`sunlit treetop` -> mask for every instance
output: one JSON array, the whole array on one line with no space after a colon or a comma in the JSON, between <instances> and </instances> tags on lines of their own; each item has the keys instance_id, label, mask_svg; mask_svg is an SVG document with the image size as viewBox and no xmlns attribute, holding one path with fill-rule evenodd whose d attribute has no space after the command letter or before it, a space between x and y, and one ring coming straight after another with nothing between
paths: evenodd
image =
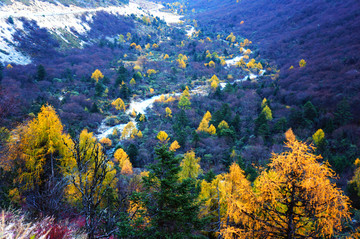
<instances>
[{"instance_id":1,"label":"sunlit treetop","mask_svg":"<svg viewBox=\"0 0 360 239\"><path fill-rule=\"evenodd\" d=\"M301 68L306 66L306 61L303 59L302 58L299 62L299 65Z\"/></svg>"},{"instance_id":2,"label":"sunlit treetop","mask_svg":"<svg viewBox=\"0 0 360 239\"><path fill-rule=\"evenodd\" d=\"M158 136L157 134L157 138L161 143L165 143L169 140L168 135L165 131L159 131Z\"/></svg>"},{"instance_id":3,"label":"sunlit treetop","mask_svg":"<svg viewBox=\"0 0 360 239\"><path fill-rule=\"evenodd\" d=\"M104 76L101 72L100 70L96 69L92 74L91 78L95 80L96 82L97 84L99 80L99 79L103 79L104 77Z\"/></svg>"}]
</instances>

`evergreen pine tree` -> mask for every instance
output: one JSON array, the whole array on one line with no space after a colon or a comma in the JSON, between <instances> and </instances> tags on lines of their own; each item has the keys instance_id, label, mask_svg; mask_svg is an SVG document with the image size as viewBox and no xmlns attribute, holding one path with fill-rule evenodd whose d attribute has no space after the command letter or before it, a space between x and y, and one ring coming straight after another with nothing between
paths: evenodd
<instances>
[{"instance_id":1,"label":"evergreen pine tree","mask_svg":"<svg viewBox=\"0 0 360 239\"><path fill-rule=\"evenodd\" d=\"M303 114L305 119L307 120L314 121L318 115L317 111L314 105L309 101L304 104L304 109Z\"/></svg>"},{"instance_id":2,"label":"evergreen pine tree","mask_svg":"<svg viewBox=\"0 0 360 239\"><path fill-rule=\"evenodd\" d=\"M334 114L334 120L336 125L339 126L345 125L350 121L352 120L352 116L351 109L349 103L346 99L344 99L338 103L337 108Z\"/></svg>"},{"instance_id":3,"label":"evergreen pine tree","mask_svg":"<svg viewBox=\"0 0 360 239\"><path fill-rule=\"evenodd\" d=\"M129 88L128 88L126 84L122 84L120 87L120 97L125 100L128 100L130 98L131 92Z\"/></svg>"},{"instance_id":4,"label":"evergreen pine tree","mask_svg":"<svg viewBox=\"0 0 360 239\"><path fill-rule=\"evenodd\" d=\"M269 134L269 128L268 123L266 118L266 114L263 112L261 112L257 119L255 121L255 132L257 135L266 136Z\"/></svg>"},{"instance_id":5,"label":"evergreen pine tree","mask_svg":"<svg viewBox=\"0 0 360 239\"><path fill-rule=\"evenodd\" d=\"M46 71L43 65L39 64L41 65L38 65L37 69L36 78L38 81L41 81L45 79L46 75Z\"/></svg>"},{"instance_id":6,"label":"evergreen pine tree","mask_svg":"<svg viewBox=\"0 0 360 239\"><path fill-rule=\"evenodd\" d=\"M196 199L198 195L195 188L195 180L191 179L187 179L181 182L179 181L180 163L180 158L174 157L174 153L168 150L168 145L165 144L155 149L157 163L150 166L150 173L148 177L144 177L144 193L142 199L149 215L151 224L149 234L146 238L190 238L193 232L200 229L202 224L198 217L199 207Z\"/></svg>"},{"instance_id":7,"label":"evergreen pine tree","mask_svg":"<svg viewBox=\"0 0 360 239\"><path fill-rule=\"evenodd\" d=\"M234 127L235 132L239 133L241 130L241 119L239 114L236 114L231 123L229 124L233 127Z\"/></svg>"}]
</instances>

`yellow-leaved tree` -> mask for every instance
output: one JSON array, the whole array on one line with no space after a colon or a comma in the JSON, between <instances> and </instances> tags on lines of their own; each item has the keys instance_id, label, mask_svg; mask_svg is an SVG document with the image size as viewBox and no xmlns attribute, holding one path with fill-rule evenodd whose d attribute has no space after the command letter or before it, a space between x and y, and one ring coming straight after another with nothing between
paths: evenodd
<instances>
[{"instance_id":1,"label":"yellow-leaved tree","mask_svg":"<svg viewBox=\"0 0 360 239\"><path fill-rule=\"evenodd\" d=\"M273 119L272 114L272 112L269 106L267 105L265 105L264 109L263 107L261 114L262 112L265 116L266 120L272 121L271 120Z\"/></svg>"},{"instance_id":2,"label":"yellow-leaved tree","mask_svg":"<svg viewBox=\"0 0 360 239\"><path fill-rule=\"evenodd\" d=\"M209 127L209 123L212 117L210 112L208 111L207 111L204 116L199 125L197 132L206 132L213 135L214 134L216 133L216 128L211 124Z\"/></svg>"},{"instance_id":3,"label":"yellow-leaved tree","mask_svg":"<svg viewBox=\"0 0 360 239\"><path fill-rule=\"evenodd\" d=\"M197 130L199 132L207 132L209 125L209 121L210 121L212 117L210 112L208 110L203 117L203 119L201 121Z\"/></svg>"},{"instance_id":4,"label":"yellow-leaved tree","mask_svg":"<svg viewBox=\"0 0 360 239\"><path fill-rule=\"evenodd\" d=\"M100 79L104 78L104 76L100 70L98 69L96 69L92 74L91 78L95 80L96 82L97 84L99 80Z\"/></svg>"},{"instance_id":5,"label":"yellow-leaved tree","mask_svg":"<svg viewBox=\"0 0 360 239\"><path fill-rule=\"evenodd\" d=\"M303 59L302 58L299 62L299 65L301 68L306 66L306 61Z\"/></svg>"},{"instance_id":6,"label":"yellow-leaved tree","mask_svg":"<svg viewBox=\"0 0 360 239\"><path fill-rule=\"evenodd\" d=\"M200 211L200 217L209 217L209 228L217 234L213 237L217 237L221 229L222 225L226 220L226 200L227 196L225 190L225 179L224 174L219 174L211 182L207 182L205 179L200 182L201 190L199 194L199 201L203 202L203 206Z\"/></svg>"},{"instance_id":7,"label":"yellow-leaved tree","mask_svg":"<svg viewBox=\"0 0 360 239\"><path fill-rule=\"evenodd\" d=\"M225 129L229 129L229 126L227 122L223 120L219 123L218 128L220 131Z\"/></svg>"},{"instance_id":8,"label":"yellow-leaved tree","mask_svg":"<svg viewBox=\"0 0 360 239\"><path fill-rule=\"evenodd\" d=\"M21 185L21 189L27 190L37 188L42 188L46 182L59 176L63 168L71 163L71 154L65 144L71 145L71 140L69 136L63 132L63 126L53 107L49 105L43 105L38 116L25 125L21 125L12 131L8 145L7 152L1 163L4 168L9 170L16 165L19 167L16 181Z\"/></svg>"},{"instance_id":9,"label":"yellow-leaved tree","mask_svg":"<svg viewBox=\"0 0 360 239\"><path fill-rule=\"evenodd\" d=\"M188 59L186 55L180 54L179 53L177 61L178 63L179 68L185 69L186 67L186 62Z\"/></svg>"},{"instance_id":10,"label":"yellow-leaved tree","mask_svg":"<svg viewBox=\"0 0 360 239\"><path fill-rule=\"evenodd\" d=\"M157 139L162 143L167 143L169 139L168 136L168 134L164 131L159 131L158 136L157 134Z\"/></svg>"},{"instance_id":11,"label":"yellow-leaved tree","mask_svg":"<svg viewBox=\"0 0 360 239\"><path fill-rule=\"evenodd\" d=\"M342 221L350 219L349 207L349 199L331 180L336 176L327 163L320 163L321 156L313 155L314 147L297 140L293 135L288 134L286 145L288 151L278 154L273 154L269 164L269 169L263 171L255 181L252 191L249 182L244 181L243 174L237 181L241 181L242 186L238 186L235 190L227 190L227 215L228 221L221 231L224 238L259 238L263 237L270 238L330 238L342 229Z\"/></svg>"},{"instance_id":12,"label":"yellow-leaved tree","mask_svg":"<svg viewBox=\"0 0 360 239\"><path fill-rule=\"evenodd\" d=\"M216 129L214 125L212 124L211 124L208 129L208 133L212 135L216 134Z\"/></svg>"},{"instance_id":13,"label":"yellow-leaved tree","mask_svg":"<svg viewBox=\"0 0 360 239\"><path fill-rule=\"evenodd\" d=\"M129 160L129 158L126 152L121 148L120 148L116 150L114 154L114 161L117 163L119 163L119 167L122 168L124 164L125 161L128 160Z\"/></svg>"},{"instance_id":14,"label":"yellow-leaved tree","mask_svg":"<svg viewBox=\"0 0 360 239\"><path fill-rule=\"evenodd\" d=\"M185 61L181 59L177 59L178 64L179 68L185 69L186 67L186 62Z\"/></svg>"},{"instance_id":15,"label":"yellow-leaved tree","mask_svg":"<svg viewBox=\"0 0 360 239\"><path fill-rule=\"evenodd\" d=\"M186 96L184 97L190 98L190 94L188 86L186 86L181 95Z\"/></svg>"},{"instance_id":16,"label":"yellow-leaved tree","mask_svg":"<svg viewBox=\"0 0 360 239\"><path fill-rule=\"evenodd\" d=\"M132 164L128 158L127 160L125 160L122 168L121 169L121 174L126 175L132 175L133 173L133 169Z\"/></svg>"},{"instance_id":17,"label":"yellow-leaved tree","mask_svg":"<svg viewBox=\"0 0 360 239\"><path fill-rule=\"evenodd\" d=\"M73 161L65 169L65 175L69 179L69 183L65 191L66 197L70 203L80 206L85 218L85 228L89 238L95 238L94 236L96 232L98 220L102 217L102 212L97 213L101 207L104 210L108 206L108 200L104 199L110 194L113 194L113 197L116 197L115 188L117 182L116 175L116 170L112 161L107 158L100 143L98 143L95 137L85 129L81 133L78 140L76 140L73 144L68 146L72 153Z\"/></svg>"},{"instance_id":18,"label":"yellow-leaved tree","mask_svg":"<svg viewBox=\"0 0 360 239\"><path fill-rule=\"evenodd\" d=\"M99 142L104 146L108 148L111 147L112 143L112 141L108 138L104 137L106 138L102 138Z\"/></svg>"},{"instance_id":19,"label":"yellow-leaved tree","mask_svg":"<svg viewBox=\"0 0 360 239\"><path fill-rule=\"evenodd\" d=\"M212 89L216 90L217 86L218 88L219 81L218 77L215 75L213 75L210 80Z\"/></svg>"},{"instance_id":20,"label":"yellow-leaved tree","mask_svg":"<svg viewBox=\"0 0 360 239\"><path fill-rule=\"evenodd\" d=\"M136 127L134 123L130 121L130 122L127 123L129 124L126 124L122 132L122 134L120 138L122 140L129 138L134 138L134 137L139 135L139 131ZM141 135L142 137L142 134Z\"/></svg>"},{"instance_id":21,"label":"yellow-leaved tree","mask_svg":"<svg viewBox=\"0 0 360 239\"><path fill-rule=\"evenodd\" d=\"M181 181L188 178L196 179L202 172L202 170L200 164L199 164L201 159L200 157L196 158L195 153L192 149L191 151L189 151L184 154L184 158L181 162L180 165L181 169L179 173L179 180Z\"/></svg>"},{"instance_id":22,"label":"yellow-leaved tree","mask_svg":"<svg viewBox=\"0 0 360 239\"><path fill-rule=\"evenodd\" d=\"M148 68L147 73L149 77L153 74L156 74L157 72L157 71L153 69L149 69Z\"/></svg>"},{"instance_id":23,"label":"yellow-leaved tree","mask_svg":"<svg viewBox=\"0 0 360 239\"><path fill-rule=\"evenodd\" d=\"M119 110L123 110L125 113L126 108L125 104L121 98L118 98L111 103L111 104L114 108L115 106L115 109L121 111Z\"/></svg>"},{"instance_id":24,"label":"yellow-leaved tree","mask_svg":"<svg viewBox=\"0 0 360 239\"><path fill-rule=\"evenodd\" d=\"M211 83L211 87L215 92L216 88L217 90L218 84L216 81L212 81Z\"/></svg>"},{"instance_id":25,"label":"yellow-leaved tree","mask_svg":"<svg viewBox=\"0 0 360 239\"><path fill-rule=\"evenodd\" d=\"M247 229L255 227L255 230L258 229L254 224L254 220L250 220L252 219L251 215L256 207L253 203L255 203L255 197L251 187L250 182L246 178L243 171L238 164L234 163L229 167L229 173L224 175L224 184L222 192L226 196L224 200L226 205L226 210L224 215L219 215L222 219L222 225L224 225L221 230L221 233L224 238L246 238L250 236L254 234L249 234ZM240 228L238 226L241 224Z\"/></svg>"},{"instance_id":26,"label":"yellow-leaved tree","mask_svg":"<svg viewBox=\"0 0 360 239\"><path fill-rule=\"evenodd\" d=\"M176 140L172 143L171 144L169 148L169 150L175 152L178 148L179 150L180 146L177 140Z\"/></svg>"},{"instance_id":27,"label":"yellow-leaved tree","mask_svg":"<svg viewBox=\"0 0 360 239\"><path fill-rule=\"evenodd\" d=\"M137 83L136 82L134 78L132 78L129 83L130 83L131 86L133 86Z\"/></svg>"},{"instance_id":28,"label":"yellow-leaved tree","mask_svg":"<svg viewBox=\"0 0 360 239\"><path fill-rule=\"evenodd\" d=\"M322 129L318 129L312 136L313 142L314 140L315 145L319 147L320 146L324 143L325 135L324 131Z\"/></svg>"},{"instance_id":29,"label":"yellow-leaved tree","mask_svg":"<svg viewBox=\"0 0 360 239\"><path fill-rule=\"evenodd\" d=\"M166 118L167 117L171 118L172 116L172 112L170 108L168 107L167 106L165 110L166 114Z\"/></svg>"}]
</instances>

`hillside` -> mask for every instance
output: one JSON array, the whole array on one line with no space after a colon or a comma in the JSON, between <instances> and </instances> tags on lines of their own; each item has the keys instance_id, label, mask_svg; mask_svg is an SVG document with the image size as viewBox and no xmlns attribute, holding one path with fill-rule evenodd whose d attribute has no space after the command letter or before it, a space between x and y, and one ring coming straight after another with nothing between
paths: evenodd
<instances>
[{"instance_id":1,"label":"hillside","mask_svg":"<svg viewBox=\"0 0 360 239\"><path fill-rule=\"evenodd\" d=\"M360 61L357 53L360 49L360 5L358 1L319 0L313 1L308 0L302 1L270 1L261 0L257 1L243 0L238 2L227 0L220 3L212 1L190 1L188 9L196 8L194 17L198 19L204 29L216 31L221 31L224 25L228 26L227 30L250 39L259 46L259 54L263 57L276 63L281 71L279 80L280 92L278 98L287 104L299 104L310 100L318 106L332 108L343 98L352 99L352 111L358 118L360 110L359 105L360 97L359 93L360 81ZM298 69L298 62L302 59L306 59L307 67L303 69ZM292 66L296 67L292 70L288 69ZM244 20L244 24L239 23Z\"/></svg>"},{"instance_id":2,"label":"hillside","mask_svg":"<svg viewBox=\"0 0 360 239\"><path fill-rule=\"evenodd\" d=\"M125 25L117 19L118 16L123 17L132 15L141 16L151 14L172 23L179 21L179 17L160 11L161 5L146 1L131 1L127 4L119 6L115 6L111 5L106 7L98 6L90 6L85 8L80 5L64 5L59 2L55 4L49 1L32 0L25 3L19 1L15 1L10 5L0 6L0 61L6 63L13 63L25 65L29 63L36 58L49 56L49 50L62 50L70 48L80 48L87 44L91 44L101 37L116 37L117 33L124 30ZM106 31L97 32L96 27L100 27L100 20L102 25L101 28ZM48 37L48 41L44 41L44 37ZM107 5L105 1L103 4Z\"/></svg>"},{"instance_id":3,"label":"hillside","mask_svg":"<svg viewBox=\"0 0 360 239\"><path fill-rule=\"evenodd\" d=\"M120 5L129 3L129 0L101 0L103 1L95 0L56 0L58 1L50 0L41 0L41 2L44 2L56 4L61 4L67 6L72 6L70 5L90 8L102 6L108 7L106 6L118 6ZM15 3L20 2L27 6L31 6L32 4L32 0L0 0L0 4L7 5L12 5Z\"/></svg>"}]
</instances>

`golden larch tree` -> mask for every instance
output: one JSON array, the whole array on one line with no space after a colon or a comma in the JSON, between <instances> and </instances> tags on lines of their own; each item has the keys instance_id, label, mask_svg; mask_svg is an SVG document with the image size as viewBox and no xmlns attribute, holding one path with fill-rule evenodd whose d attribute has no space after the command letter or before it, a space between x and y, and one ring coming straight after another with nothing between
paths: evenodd
<instances>
[{"instance_id":1,"label":"golden larch tree","mask_svg":"<svg viewBox=\"0 0 360 239\"><path fill-rule=\"evenodd\" d=\"M71 145L68 145L72 153L73 163L68 165L65 170L65 176L70 180L65 191L66 197L71 204L78 205L80 209L81 209L85 219L85 228L89 238L95 238L96 231L99 218L103 218L103 215L109 205L109 201L105 199L111 194L116 198L117 194L115 193L117 181L116 176L116 170L112 161L109 160L103 152L102 146L97 141L93 134L88 132L87 130L83 130L80 135L78 140Z\"/></svg>"},{"instance_id":2,"label":"golden larch tree","mask_svg":"<svg viewBox=\"0 0 360 239\"><path fill-rule=\"evenodd\" d=\"M214 68L215 68L215 64L216 65L214 61L211 60L207 65L208 66Z\"/></svg>"},{"instance_id":3,"label":"golden larch tree","mask_svg":"<svg viewBox=\"0 0 360 239\"><path fill-rule=\"evenodd\" d=\"M216 88L217 90L218 84L216 81L212 81L211 83L211 87L215 92Z\"/></svg>"},{"instance_id":4,"label":"golden larch tree","mask_svg":"<svg viewBox=\"0 0 360 239\"><path fill-rule=\"evenodd\" d=\"M153 74L156 74L157 72L157 71L153 69L149 69L148 68L147 73L149 77Z\"/></svg>"},{"instance_id":5,"label":"golden larch tree","mask_svg":"<svg viewBox=\"0 0 360 239\"><path fill-rule=\"evenodd\" d=\"M124 164L125 161L128 160L129 160L129 158L126 152L121 148L120 148L116 150L114 154L114 161L117 163L119 163L119 167L122 168Z\"/></svg>"},{"instance_id":6,"label":"golden larch tree","mask_svg":"<svg viewBox=\"0 0 360 239\"><path fill-rule=\"evenodd\" d=\"M207 132L212 135L215 135L216 133L216 129L214 125L212 123L209 127Z\"/></svg>"},{"instance_id":7,"label":"golden larch tree","mask_svg":"<svg viewBox=\"0 0 360 239\"><path fill-rule=\"evenodd\" d=\"M132 78L129 83L130 83L131 86L133 86L137 83L136 82L134 78Z\"/></svg>"},{"instance_id":8,"label":"golden larch tree","mask_svg":"<svg viewBox=\"0 0 360 239\"><path fill-rule=\"evenodd\" d=\"M212 117L210 112L208 110L203 117L203 118L200 123L197 130L199 132L208 132L209 124L210 121Z\"/></svg>"},{"instance_id":9,"label":"golden larch tree","mask_svg":"<svg viewBox=\"0 0 360 239\"><path fill-rule=\"evenodd\" d=\"M302 58L299 62L299 65L301 68L306 66L306 61L303 59Z\"/></svg>"},{"instance_id":10,"label":"golden larch tree","mask_svg":"<svg viewBox=\"0 0 360 239\"><path fill-rule=\"evenodd\" d=\"M175 152L178 148L179 150L180 146L177 140L176 140L172 143L171 144L169 148L169 150Z\"/></svg>"},{"instance_id":11,"label":"golden larch tree","mask_svg":"<svg viewBox=\"0 0 360 239\"><path fill-rule=\"evenodd\" d=\"M58 170L71 163L71 154L66 145L67 144L71 145L71 140L69 136L63 132L63 126L53 107L49 105L43 105L40 112L35 118L25 125L21 125L11 132L11 136L8 145L7 153L2 161L2 166L6 169L11 169L15 163L19 166L17 182L23 185L23 189L32 189L36 186L42 185L46 181L56 176L55 173L62 170Z\"/></svg>"},{"instance_id":12,"label":"golden larch tree","mask_svg":"<svg viewBox=\"0 0 360 239\"><path fill-rule=\"evenodd\" d=\"M273 119L272 114L272 112L268 105L265 105L265 106L262 111L263 114L265 115L266 119L267 120L271 121Z\"/></svg>"},{"instance_id":13,"label":"golden larch tree","mask_svg":"<svg viewBox=\"0 0 360 239\"><path fill-rule=\"evenodd\" d=\"M342 221L350 219L349 206L349 199L332 181L335 175L327 163L318 163L322 158L313 154L314 147L297 140L289 133L289 139L286 143L288 151L278 154L273 154L269 164L269 169L263 171L255 181L252 190L248 190L248 186L243 182L245 191L241 193L240 189L235 190L236 196L232 196L231 192L228 193L228 205L227 215L230 222L223 228L222 233L225 238L259 238L263 237L274 238L330 238L342 229Z\"/></svg>"},{"instance_id":14,"label":"golden larch tree","mask_svg":"<svg viewBox=\"0 0 360 239\"><path fill-rule=\"evenodd\" d=\"M92 73L91 78L93 79L97 82L95 83L98 83L99 79L103 79L104 77L104 76L100 70L98 69L97 69Z\"/></svg>"},{"instance_id":15,"label":"golden larch tree","mask_svg":"<svg viewBox=\"0 0 360 239\"><path fill-rule=\"evenodd\" d=\"M133 173L133 169L132 164L128 158L127 160L125 160L123 165L121 169L121 174L126 175L132 175Z\"/></svg>"},{"instance_id":16,"label":"golden larch tree","mask_svg":"<svg viewBox=\"0 0 360 239\"><path fill-rule=\"evenodd\" d=\"M223 120L219 123L218 128L220 130L229 129L229 126L227 122Z\"/></svg>"},{"instance_id":17,"label":"golden larch tree","mask_svg":"<svg viewBox=\"0 0 360 239\"><path fill-rule=\"evenodd\" d=\"M191 151L189 151L184 154L184 158L181 162L180 164L181 170L179 173L179 180L181 181L188 178L196 179L202 172L201 165L200 167L200 162L201 158L199 157L196 158L195 153L192 149Z\"/></svg>"},{"instance_id":18,"label":"golden larch tree","mask_svg":"<svg viewBox=\"0 0 360 239\"><path fill-rule=\"evenodd\" d=\"M112 141L108 138L104 137L106 138L102 138L99 142L106 147L111 147L112 143Z\"/></svg>"},{"instance_id":19,"label":"golden larch tree","mask_svg":"<svg viewBox=\"0 0 360 239\"><path fill-rule=\"evenodd\" d=\"M129 121L131 122L128 122L128 124L126 124L122 132L122 134L120 138L122 140L129 138L133 138L139 134L138 130L133 122Z\"/></svg>"},{"instance_id":20,"label":"golden larch tree","mask_svg":"<svg viewBox=\"0 0 360 239\"><path fill-rule=\"evenodd\" d=\"M168 135L165 131L159 131L158 136L157 134L157 138L161 143L165 143L169 140Z\"/></svg>"},{"instance_id":21,"label":"golden larch tree","mask_svg":"<svg viewBox=\"0 0 360 239\"><path fill-rule=\"evenodd\" d=\"M312 136L313 141L315 144L315 145L319 147L324 141L325 137L325 134L323 130L322 129L318 129Z\"/></svg>"},{"instance_id":22,"label":"golden larch tree","mask_svg":"<svg viewBox=\"0 0 360 239\"><path fill-rule=\"evenodd\" d=\"M168 117L171 118L172 116L172 112L170 108L168 107L166 107L165 110L166 116L164 117Z\"/></svg>"},{"instance_id":23,"label":"golden larch tree","mask_svg":"<svg viewBox=\"0 0 360 239\"><path fill-rule=\"evenodd\" d=\"M114 108L115 106L115 109L121 111L119 110L123 110L125 113L126 107L124 101L120 98L118 98L111 103L111 104Z\"/></svg>"}]
</instances>

